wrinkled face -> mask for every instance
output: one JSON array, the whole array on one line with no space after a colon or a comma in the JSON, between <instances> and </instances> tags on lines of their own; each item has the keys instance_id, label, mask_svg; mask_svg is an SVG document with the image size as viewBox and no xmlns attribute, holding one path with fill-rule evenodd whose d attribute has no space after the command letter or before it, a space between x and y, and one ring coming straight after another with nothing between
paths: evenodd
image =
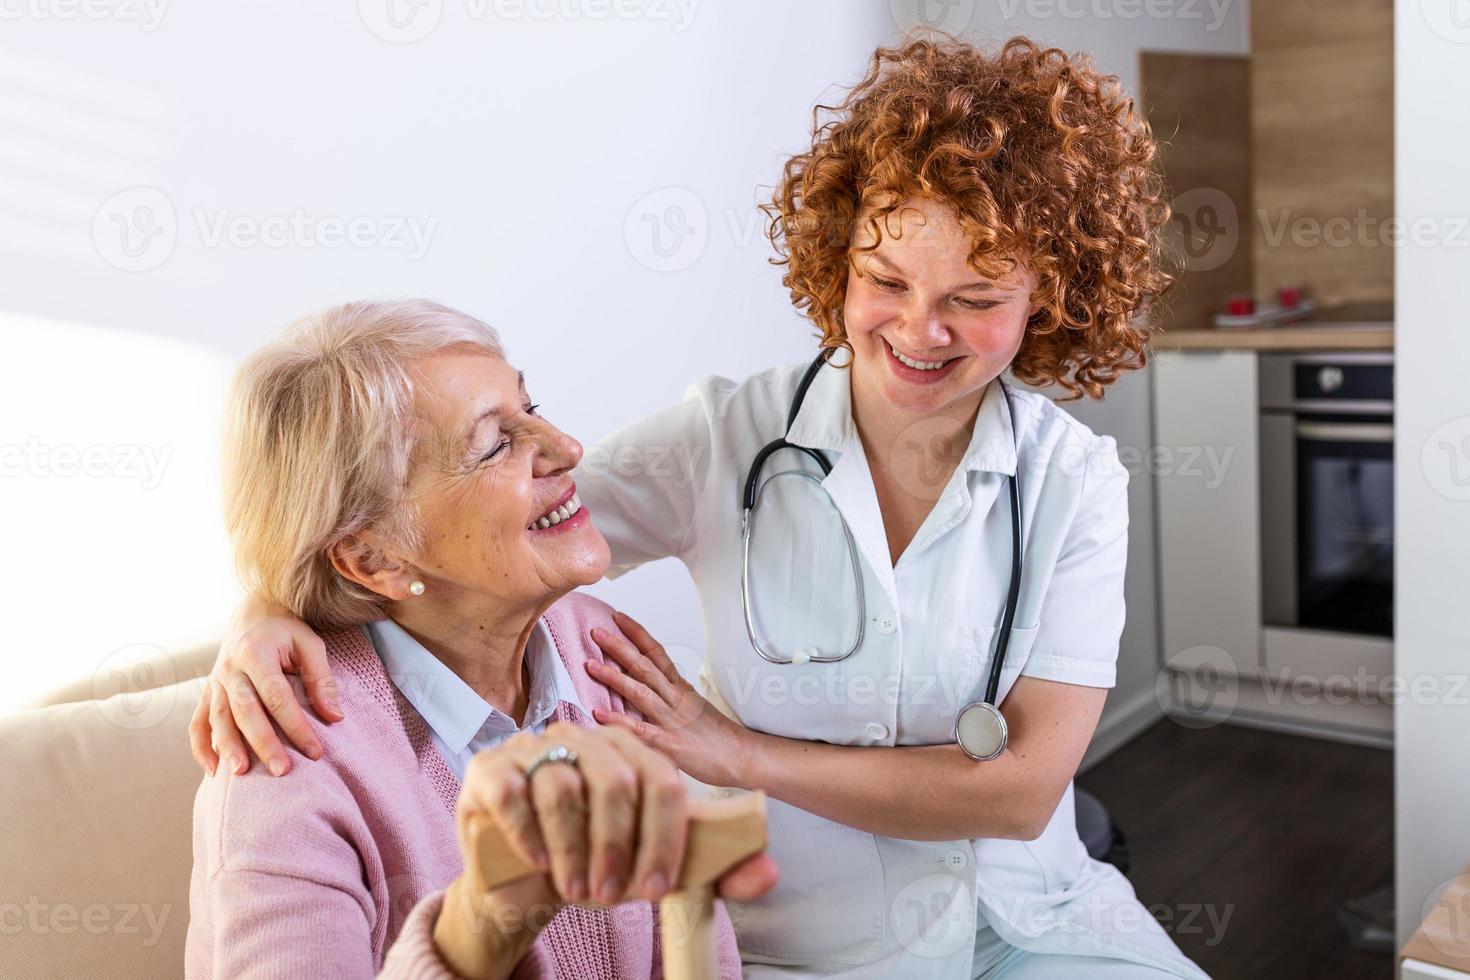
<instances>
[{"instance_id":1,"label":"wrinkled face","mask_svg":"<svg viewBox=\"0 0 1470 980\"><path fill-rule=\"evenodd\" d=\"M852 250L843 319L853 352L853 385L878 392L884 401L905 414L933 414L973 398L1011 363L1023 339L1027 321L1036 308L1030 298L1037 280L1020 266L1003 280L990 280L969 265L971 242L950 207L928 199L912 199L886 217L881 244L871 252ZM865 217L858 222L856 245L861 249L874 242Z\"/></svg>"},{"instance_id":2,"label":"wrinkled face","mask_svg":"<svg viewBox=\"0 0 1470 980\"><path fill-rule=\"evenodd\" d=\"M570 472L582 456L582 445L537 414L526 393L522 376L504 360L479 352L446 352L416 364L418 438L410 478L410 491L420 522L423 549L409 559L437 597L462 592L483 594L509 606L538 606L603 577L610 561L607 544L576 496Z\"/></svg>"}]
</instances>

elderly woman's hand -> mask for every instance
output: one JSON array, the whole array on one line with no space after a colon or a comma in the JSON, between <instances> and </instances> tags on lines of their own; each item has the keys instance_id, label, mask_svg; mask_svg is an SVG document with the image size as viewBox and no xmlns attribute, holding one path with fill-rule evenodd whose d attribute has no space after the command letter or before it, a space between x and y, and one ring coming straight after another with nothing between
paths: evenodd
<instances>
[{"instance_id":1,"label":"elderly woman's hand","mask_svg":"<svg viewBox=\"0 0 1470 980\"><path fill-rule=\"evenodd\" d=\"M548 873L523 878L476 896L468 874L450 886L441 915L460 916L450 933L475 936L475 949L461 961L463 940L449 946L442 921L435 935L451 964L468 975L483 976L518 960L558 907L566 902L611 905L634 898L657 900L667 894L679 879L687 836L688 800L685 784L673 762L623 730L607 726L588 729L557 722L540 734L521 734L474 756L468 767L457 806L456 822L466 867L476 861L467 830L471 817L490 816L523 861ZM770 858L762 853L740 864L721 879L716 890L723 896L742 901L754 900L775 884L776 870ZM525 772L538 758L557 746L576 752L576 763L544 762L527 779Z\"/></svg>"},{"instance_id":2,"label":"elderly woman's hand","mask_svg":"<svg viewBox=\"0 0 1470 980\"><path fill-rule=\"evenodd\" d=\"M622 730L607 727L587 729L556 722L540 734L519 734L496 748L478 753L469 763L456 816L461 830L473 814L491 816L519 856L533 866L550 872L550 885L561 900L613 905L628 897L661 898L677 880L683 857L687 820L687 789L672 761ZM561 745L577 754L576 764L554 762L541 764L528 781L524 772L547 751Z\"/></svg>"},{"instance_id":3,"label":"elderly woman's hand","mask_svg":"<svg viewBox=\"0 0 1470 980\"><path fill-rule=\"evenodd\" d=\"M587 663L588 674L619 695L643 716L644 721L628 715L599 711L595 713L598 722L627 729L649 745L668 755L681 769L699 781L714 786L748 788L744 765L758 748L761 736L718 711L681 676L664 649L642 626L621 611L614 618L623 636L601 629L593 629L591 636L613 663Z\"/></svg>"}]
</instances>

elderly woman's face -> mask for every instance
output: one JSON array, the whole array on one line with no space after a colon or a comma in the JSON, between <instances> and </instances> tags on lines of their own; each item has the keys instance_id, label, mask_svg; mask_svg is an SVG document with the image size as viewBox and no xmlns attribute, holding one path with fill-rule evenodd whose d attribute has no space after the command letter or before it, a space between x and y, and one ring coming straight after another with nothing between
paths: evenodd
<instances>
[{"instance_id":1,"label":"elderly woman's face","mask_svg":"<svg viewBox=\"0 0 1470 980\"><path fill-rule=\"evenodd\" d=\"M426 575L425 584L441 596L449 589L490 595L503 602L532 604L600 580L609 565L608 545L577 500L570 472L582 456L581 444L535 413L518 372L504 360L482 353L446 352L417 364L419 437L410 482L422 534L422 552L410 560Z\"/></svg>"},{"instance_id":2,"label":"elderly woman's face","mask_svg":"<svg viewBox=\"0 0 1470 980\"><path fill-rule=\"evenodd\" d=\"M881 242L874 251L852 251L843 316L846 332L854 353L854 378L877 389L892 406L913 413L937 412L983 388L1009 365L1019 348L1033 305L1029 296L1037 283L1033 275L1019 270L1000 280L985 278L969 264L971 241L951 209L928 199L910 200L886 217ZM863 249L873 242L865 217L858 224L856 245Z\"/></svg>"}]
</instances>

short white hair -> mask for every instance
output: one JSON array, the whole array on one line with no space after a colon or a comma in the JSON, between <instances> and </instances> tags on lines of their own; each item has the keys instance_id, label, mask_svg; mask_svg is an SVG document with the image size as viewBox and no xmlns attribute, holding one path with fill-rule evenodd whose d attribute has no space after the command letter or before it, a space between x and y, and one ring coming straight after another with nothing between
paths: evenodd
<instances>
[{"instance_id":1,"label":"short white hair","mask_svg":"<svg viewBox=\"0 0 1470 980\"><path fill-rule=\"evenodd\" d=\"M468 349L503 358L505 353L495 330L476 318L429 300L351 302L298 320L278 340L255 352L240 365L230 391L224 447L225 514L238 573L244 585L278 602L321 631L382 619L383 597L338 575L327 552L341 538L372 528L411 553L418 548L418 528L406 494L414 441L414 364L447 350Z\"/></svg>"}]
</instances>

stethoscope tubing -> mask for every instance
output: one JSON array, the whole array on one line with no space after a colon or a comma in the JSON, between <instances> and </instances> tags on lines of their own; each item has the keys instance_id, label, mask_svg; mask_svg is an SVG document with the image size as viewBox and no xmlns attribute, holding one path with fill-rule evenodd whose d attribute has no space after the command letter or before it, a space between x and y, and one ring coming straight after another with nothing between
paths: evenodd
<instances>
[{"instance_id":1,"label":"stethoscope tubing","mask_svg":"<svg viewBox=\"0 0 1470 980\"><path fill-rule=\"evenodd\" d=\"M749 553L759 499L766 484L760 484L759 479L765 464L772 455L786 449L798 450L814 460L825 478L833 471L830 459L820 450L790 443L788 437L809 388L821 367L828 363L829 351L824 349L805 370L790 404L783 437L765 445L754 457L742 488L741 503L742 523L741 527L742 547L741 596L745 625L753 648L767 662L778 665L788 665L798 662L795 658L781 659L768 652L760 642L754 620L751 599ZM1011 572L1001 626L982 702L994 710L1019 598L1022 564L1022 532L1018 475L1008 474L1008 492L1012 522ZM803 658L805 662L832 663L847 659L860 647L865 634L866 606L860 561L850 526L838 512L847 544L857 591L859 613L857 635L843 654L808 654ZM1007 385L1001 380L1001 388L1014 433L1015 413ZM821 480L799 470L780 472L770 479L790 475L801 476L820 486Z\"/></svg>"}]
</instances>

